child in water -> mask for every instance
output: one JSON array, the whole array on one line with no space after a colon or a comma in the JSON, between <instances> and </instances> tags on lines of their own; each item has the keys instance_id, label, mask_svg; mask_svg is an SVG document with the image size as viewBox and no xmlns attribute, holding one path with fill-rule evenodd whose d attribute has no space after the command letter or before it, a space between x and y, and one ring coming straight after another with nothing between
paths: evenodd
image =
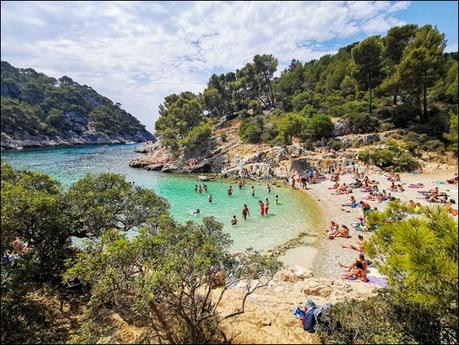
<instances>
[{"instance_id":1,"label":"child in water","mask_svg":"<svg viewBox=\"0 0 459 345\"><path fill-rule=\"evenodd\" d=\"M236 215L233 215L233 219L232 217L231 222L232 225L236 225L238 221L237 220Z\"/></svg>"}]
</instances>

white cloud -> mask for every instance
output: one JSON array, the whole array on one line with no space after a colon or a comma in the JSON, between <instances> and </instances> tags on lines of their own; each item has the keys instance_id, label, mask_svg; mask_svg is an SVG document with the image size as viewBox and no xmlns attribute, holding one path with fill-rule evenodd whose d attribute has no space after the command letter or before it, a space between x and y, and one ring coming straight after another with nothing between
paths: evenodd
<instances>
[{"instance_id":1,"label":"white cloud","mask_svg":"<svg viewBox=\"0 0 459 345\"><path fill-rule=\"evenodd\" d=\"M104 95L124 105L125 109L136 116L152 130L158 107L164 96L173 92L188 90L197 92L203 89L212 71L230 71L243 66L256 54L271 53L279 59L281 70L293 58L306 61L334 51L336 44L330 40L353 39L369 34L382 34L391 26L403 23L392 14L407 7L409 3L375 2L183 2L2 2L2 58L19 67L31 67L55 77L67 75L77 81L91 86Z\"/></svg>"}]
</instances>

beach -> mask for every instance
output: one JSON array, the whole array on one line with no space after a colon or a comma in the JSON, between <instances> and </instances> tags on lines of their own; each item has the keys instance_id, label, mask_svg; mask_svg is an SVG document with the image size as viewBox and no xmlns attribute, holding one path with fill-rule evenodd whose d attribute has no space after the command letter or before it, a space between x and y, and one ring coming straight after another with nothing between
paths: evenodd
<instances>
[{"instance_id":1,"label":"beach","mask_svg":"<svg viewBox=\"0 0 459 345\"><path fill-rule=\"evenodd\" d=\"M326 238L321 238L320 234L323 229L314 232L315 234L319 233L319 237L310 237L306 244L288 250L279 258L286 266L310 270L318 277L339 278L343 275L343 270L338 263L348 265L356 259L358 252L352 249L342 248L342 245L356 244L358 233L366 239L371 236L371 232L356 231L352 225L362 213L361 208L343 207L342 204L347 203L352 195L358 201L362 200L362 196L369 193L364 192L359 188L354 188L353 193L344 195L333 195L334 190L329 189L334 183L329 179L330 175L326 174L327 179L320 181L316 184L308 184L308 188L305 192L311 195L320 206L322 220L327 228L332 220L341 225L347 225L350 230L350 238L344 238L338 237L333 240ZM401 183L405 187L405 192L393 192L392 195L404 202L413 201L428 206L443 205L438 203L430 203L418 192L438 187L440 192L447 192L448 198L456 201L455 209L457 209L458 193L457 185L449 184L445 181L451 178L458 172L454 166L443 165L437 170L437 164L427 165L423 174L400 173ZM389 193L391 183L387 178L387 173L379 172L370 172L368 177L379 182L379 190L385 190ZM348 184L354 182L354 177L351 172L340 176L340 182ZM369 201L369 205L383 211L388 203L386 202ZM423 188L409 188L408 185L414 183L423 183ZM369 275L380 275L375 268L370 268Z\"/></svg>"}]
</instances>

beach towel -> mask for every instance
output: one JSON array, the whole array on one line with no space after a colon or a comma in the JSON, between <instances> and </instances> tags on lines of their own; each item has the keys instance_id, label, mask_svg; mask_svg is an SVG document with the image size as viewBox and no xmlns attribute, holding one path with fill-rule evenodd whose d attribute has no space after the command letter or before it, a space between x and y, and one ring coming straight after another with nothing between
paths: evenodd
<instances>
[{"instance_id":1,"label":"beach towel","mask_svg":"<svg viewBox=\"0 0 459 345\"><path fill-rule=\"evenodd\" d=\"M424 184L422 183L418 183L414 184L409 184L408 187L411 188L420 188L424 187Z\"/></svg>"},{"instance_id":2,"label":"beach towel","mask_svg":"<svg viewBox=\"0 0 459 345\"><path fill-rule=\"evenodd\" d=\"M368 283L375 284L385 288L389 288L390 286L388 283L386 278L384 277L367 276L368 278Z\"/></svg>"}]
</instances>

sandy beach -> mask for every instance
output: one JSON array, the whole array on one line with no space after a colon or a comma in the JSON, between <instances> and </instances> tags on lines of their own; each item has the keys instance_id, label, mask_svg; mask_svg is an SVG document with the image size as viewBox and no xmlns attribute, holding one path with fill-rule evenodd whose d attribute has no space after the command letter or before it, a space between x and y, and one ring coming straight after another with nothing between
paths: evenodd
<instances>
[{"instance_id":1,"label":"sandy beach","mask_svg":"<svg viewBox=\"0 0 459 345\"><path fill-rule=\"evenodd\" d=\"M362 196L369 193L364 192L359 188L353 189L353 194L341 195L334 195L329 188L334 184L327 173L327 179L314 184L310 184L305 192L310 194L320 205L323 221L327 227L331 220L340 225L347 225L350 230L350 238L344 238L338 237L332 240L318 236L309 244L290 249L283 255L279 257L282 262L288 266L293 267L297 266L312 271L316 277L341 278L343 270L338 263L349 264L353 262L358 254L355 250L342 248L342 245L354 244L358 242L357 235L362 234L366 240L372 234L354 230L352 224L357 222L357 217L362 216L361 208L342 207L343 203L348 203L351 196L355 197L357 201L362 200ZM422 174L400 173L401 183L405 187L405 192L395 192L391 194L405 203L411 200L417 203L433 206L442 204L430 203L418 192L422 190L429 190L437 186L441 192L446 192L450 199L457 201L455 206L457 210L458 194L457 185L447 184L446 180L452 178L458 169L453 166L442 165L437 169L437 164L426 165ZM387 178L387 173L381 172L372 172L367 174L371 180L379 181L379 189L389 192L391 183ZM348 173L341 176L339 182L348 184L354 182L354 174ZM371 206L383 211L386 206L387 202L368 201ZM410 183L423 183L423 188L408 188ZM375 268L370 268L369 275L378 276L379 274ZM319 233L324 229L314 230L313 233Z\"/></svg>"}]
</instances>

